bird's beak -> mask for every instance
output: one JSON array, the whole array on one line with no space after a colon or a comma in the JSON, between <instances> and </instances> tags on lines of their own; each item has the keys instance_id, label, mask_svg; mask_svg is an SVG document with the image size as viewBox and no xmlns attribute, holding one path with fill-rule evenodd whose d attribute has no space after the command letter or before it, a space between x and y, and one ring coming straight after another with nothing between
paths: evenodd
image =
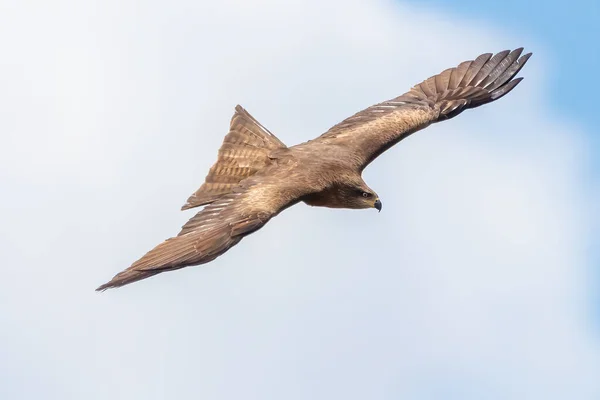
<instances>
[{"instance_id":1,"label":"bird's beak","mask_svg":"<svg viewBox=\"0 0 600 400\"><path fill-rule=\"evenodd\" d=\"M378 199L377 199L374 204L374 208L378 210L380 212L382 208L382 202Z\"/></svg>"}]
</instances>

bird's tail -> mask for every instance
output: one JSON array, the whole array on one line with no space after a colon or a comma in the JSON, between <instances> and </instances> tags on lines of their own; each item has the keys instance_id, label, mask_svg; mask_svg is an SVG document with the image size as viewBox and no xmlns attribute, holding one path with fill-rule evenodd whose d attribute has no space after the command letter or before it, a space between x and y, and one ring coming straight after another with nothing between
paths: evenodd
<instances>
[{"instance_id":1,"label":"bird's tail","mask_svg":"<svg viewBox=\"0 0 600 400\"><path fill-rule=\"evenodd\" d=\"M211 203L223 195L228 193L244 179L252 175L269 164L269 153L274 150L287 147L280 140L263 126L244 109L238 105L231 120L229 133L225 137L218 154L218 159L210 169L203 185L187 199L186 203L182 206L183 210Z\"/></svg>"}]
</instances>

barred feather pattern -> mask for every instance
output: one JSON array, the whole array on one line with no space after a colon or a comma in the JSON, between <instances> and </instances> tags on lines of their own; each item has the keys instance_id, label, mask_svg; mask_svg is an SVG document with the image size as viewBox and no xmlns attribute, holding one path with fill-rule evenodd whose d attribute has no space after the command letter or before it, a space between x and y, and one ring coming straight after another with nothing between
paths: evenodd
<instances>
[{"instance_id":1,"label":"barred feather pattern","mask_svg":"<svg viewBox=\"0 0 600 400\"><path fill-rule=\"evenodd\" d=\"M213 260L240 242L242 238L256 231L266 224L277 211L278 204L275 204L275 212L255 207L256 198L260 199L269 188L265 188L262 195L260 190L248 191L238 191L221 197L198 213L184 225L178 235L168 239L156 246L128 268L114 276L110 281L95 289L100 292L110 288L120 287L155 275L163 272L177 270L188 266L204 264ZM258 206L268 206L272 204L259 204Z\"/></svg>"},{"instance_id":2,"label":"barred feather pattern","mask_svg":"<svg viewBox=\"0 0 600 400\"><path fill-rule=\"evenodd\" d=\"M513 79L530 57L531 53L521 56L523 48L519 48L512 51L506 50L493 55L490 53L482 54L474 60L462 62L458 66L448 69L421 82L402 95L390 100L376 104L355 114L339 123L320 136L316 141L347 147L358 161L359 167L363 169L378 156L401 140L433 123L453 118L465 110L481 106L499 99L510 92L521 82L522 78Z\"/></svg>"},{"instance_id":3,"label":"barred feather pattern","mask_svg":"<svg viewBox=\"0 0 600 400\"><path fill-rule=\"evenodd\" d=\"M178 235L161 243L97 290L122 286L164 272L210 262L237 244L244 237L263 227L268 221L285 209L300 201L324 207L371 208L376 203L363 201L360 207L356 207L357 201L354 196L339 196L344 193L360 194L367 186L360 176L364 167L379 155L404 138L436 122L453 118L465 110L495 101L513 90L522 78L513 79L532 54L521 55L523 48L512 51L503 51L494 55L488 53L444 71L416 85L406 93L394 99L374 105L344 120L316 139L288 148L241 107L237 106L227 134L219 151L218 159L211 169L202 187L188 199L183 209L207 205L184 225Z\"/></svg>"},{"instance_id":4,"label":"barred feather pattern","mask_svg":"<svg viewBox=\"0 0 600 400\"><path fill-rule=\"evenodd\" d=\"M465 61L454 68L450 68L437 75L433 76L412 88L408 93L399 97L404 97L428 101L429 105L439 109L439 115L437 120L451 119L466 109L477 107L499 99L511 91L523 78L512 79L523 67L532 54L530 53L520 56L524 48L519 48L512 51L506 50L493 55L489 53L483 54L472 61Z\"/></svg>"},{"instance_id":5,"label":"barred feather pattern","mask_svg":"<svg viewBox=\"0 0 600 400\"><path fill-rule=\"evenodd\" d=\"M218 153L218 159L210 169L205 181L199 189L187 199L186 204L182 206L182 210L192 208L211 203L225 194L229 193L243 180L249 177L270 164L269 153L274 150L286 147L281 141L256 120L244 109L238 105L231 120L229 132L225 137Z\"/></svg>"}]
</instances>

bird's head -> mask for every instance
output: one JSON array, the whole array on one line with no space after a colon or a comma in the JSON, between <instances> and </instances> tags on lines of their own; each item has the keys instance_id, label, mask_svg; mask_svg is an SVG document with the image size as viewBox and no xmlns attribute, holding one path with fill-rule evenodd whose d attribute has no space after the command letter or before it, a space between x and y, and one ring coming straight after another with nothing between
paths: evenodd
<instances>
[{"instance_id":1,"label":"bird's head","mask_svg":"<svg viewBox=\"0 0 600 400\"><path fill-rule=\"evenodd\" d=\"M345 207L355 209L361 209L374 208L381 212L382 204L378 195L370 188L366 184L362 179L352 182L352 183L344 188L343 192Z\"/></svg>"}]
</instances>

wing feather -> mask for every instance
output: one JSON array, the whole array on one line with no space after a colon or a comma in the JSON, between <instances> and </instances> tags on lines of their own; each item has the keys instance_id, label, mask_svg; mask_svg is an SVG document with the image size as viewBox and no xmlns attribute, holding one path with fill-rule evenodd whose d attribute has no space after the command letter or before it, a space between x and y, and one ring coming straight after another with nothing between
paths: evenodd
<instances>
[{"instance_id":1,"label":"wing feather","mask_svg":"<svg viewBox=\"0 0 600 400\"><path fill-rule=\"evenodd\" d=\"M189 266L204 264L213 260L240 242L242 238L260 229L274 216L298 200L299 195L283 187L271 184L255 177L253 185L245 188L240 186L236 190L217 199L199 212L184 225L178 235L166 240L151 250L125 270L114 276L112 280L95 289L99 291L121 286L150 277L162 272L175 270Z\"/></svg>"},{"instance_id":2,"label":"wing feather","mask_svg":"<svg viewBox=\"0 0 600 400\"><path fill-rule=\"evenodd\" d=\"M452 68L450 68L435 76L436 90L437 93L443 93L447 91L449 86L451 76L452 72Z\"/></svg>"},{"instance_id":3,"label":"wing feather","mask_svg":"<svg viewBox=\"0 0 600 400\"><path fill-rule=\"evenodd\" d=\"M503 58L481 83L481 87L486 88L499 77L502 73L506 71L510 65L511 65L518 59L524 49L520 48L514 50L509 54Z\"/></svg>"},{"instance_id":4,"label":"wing feather","mask_svg":"<svg viewBox=\"0 0 600 400\"><path fill-rule=\"evenodd\" d=\"M530 57L531 53L521 56L523 48L511 51L505 50L496 54L484 53L473 60L460 63L457 67L447 69L440 73L421 82L402 95L395 98L372 106L355 114L331 128L317 139L322 142L347 146L362 169L379 155L405 137L433 123L453 118L465 110L483 105L496 100L507 94L520 82L522 78L513 79Z\"/></svg>"},{"instance_id":5,"label":"wing feather","mask_svg":"<svg viewBox=\"0 0 600 400\"><path fill-rule=\"evenodd\" d=\"M489 76L491 71L509 54L509 50L505 50L496 54L488 60L473 79L469 84L471 86L479 86L485 78Z\"/></svg>"},{"instance_id":6,"label":"wing feather","mask_svg":"<svg viewBox=\"0 0 600 400\"><path fill-rule=\"evenodd\" d=\"M459 86L470 86L471 82L488 60L492 57L492 53L486 53L477 57L472 63L469 68L466 72Z\"/></svg>"},{"instance_id":7,"label":"wing feather","mask_svg":"<svg viewBox=\"0 0 600 400\"><path fill-rule=\"evenodd\" d=\"M460 64L455 68L452 69L451 80L448 88L451 90L456 89L460 84L473 61L465 61Z\"/></svg>"}]
</instances>

